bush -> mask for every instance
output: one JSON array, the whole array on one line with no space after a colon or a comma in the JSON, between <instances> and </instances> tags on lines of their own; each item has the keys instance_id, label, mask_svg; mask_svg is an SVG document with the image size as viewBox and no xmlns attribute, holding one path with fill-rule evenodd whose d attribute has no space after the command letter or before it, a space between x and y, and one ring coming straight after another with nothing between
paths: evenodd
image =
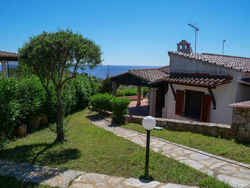
<instances>
[{"instance_id":1,"label":"bush","mask_svg":"<svg viewBox=\"0 0 250 188\"><path fill-rule=\"evenodd\" d=\"M89 104L90 100L90 97L96 94L97 90L97 83L95 79L86 75L79 75L68 84L69 86L73 86L72 90L74 90L75 97L74 99L75 101L73 106L71 107L73 111L77 111L77 110L86 108Z\"/></svg>"},{"instance_id":2,"label":"bush","mask_svg":"<svg viewBox=\"0 0 250 188\"><path fill-rule=\"evenodd\" d=\"M111 82L110 77L108 77L102 81L97 90L98 93L104 93L102 94L107 93L112 94L112 80Z\"/></svg>"},{"instance_id":3,"label":"bush","mask_svg":"<svg viewBox=\"0 0 250 188\"><path fill-rule=\"evenodd\" d=\"M125 96L125 92L123 90L119 89L117 89L116 92L116 96L118 97Z\"/></svg>"},{"instance_id":4,"label":"bush","mask_svg":"<svg viewBox=\"0 0 250 188\"><path fill-rule=\"evenodd\" d=\"M51 98L48 98L47 94L40 82L39 78L33 75L29 75L29 77L17 78L12 77L8 77L4 78L0 76L0 145L5 140L13 137L13 133L16 127L22 124L27 124L28 130L32 130L30 126L34 120L32 117L36 117L37 115L44 114L49 118L49 122L53 122L56 120L56 116L55 112L51 109L52 106L56 107L57 101L54 85L50 84L49 86L49 90L51 94ZM77 78L66 84L63 92L64 104L64 110L65 114L69 114L73 111L86 108L88 105L90 100L90 96L95 95L97 88L97 84L95 79L86 75L80 76L80 74Z\"/></svg>"},{"instance_id":5,"label":"bush","mask_svg":"<svg viewBox=\"0 0 250 188\"><path fill-rule=\"evenodd\" d=\"M11 135L14 130L14 128L15 124L20 122L18 122L21 116L20 107L20 101L18 101L17 96L18 83L16 79L12 78L6 78L0 77L0 127L0 135L4 135L2 136L1 137L1 141L4 136L8 136Z\"/></svg>"},{"instance_id":6,"label":"bush","mask_svg":"<svg viewBox=\"0 0 250 188\"><path fill-rule=\"evenodd\" d=\"M107 93L105 94L97 94L91 97L91 101L90 105L91 105L93 110L99 112L107 111L111 111L111 101L113 97L113 96Z\"/></svg>"},{"instance_id":7,"label":"bush","mask_svg":"<svg viewBox=\"0 0 250 188\"><path fill-rule=\"evenodd\" d=\"M148 92L149 94L149 88L147 87L143 87L142 90L142 94L144 98Z\"/></svg>"},{"instance_id":8,"label":"bush","mask_svg":"<svg viewBox=\"0 0 250 188\"><path fill-rule=\"evenodd\" d=\"M125 119L124 115L128 114L128 106L130 102L130 100L126 98L113 98L111 102L112 110L113 115L112 115L114 123L120 124L124 123Z\"/></svg>"},{"instance_id":9,"label":"bush","mask_svg":"<svg viewBox=\"0 0 250 188\"><path fill-rule=\"evenodd\" d=\"M137 89L123 89L124 95L127 96L132 96L137 95Z\"/></svg>"}]
</instances>

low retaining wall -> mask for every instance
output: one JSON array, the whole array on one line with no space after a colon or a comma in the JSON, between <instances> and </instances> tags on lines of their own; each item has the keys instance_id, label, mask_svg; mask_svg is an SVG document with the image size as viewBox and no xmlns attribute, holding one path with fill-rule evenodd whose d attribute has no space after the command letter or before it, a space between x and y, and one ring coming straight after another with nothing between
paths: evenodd
<instances>
[{"instance_id":1,"label":"low retaining wall","mask_svg":"<svg viewBox=\"0 0 250 188\"><path fill-rule=\"evenodd\" d=\"M207 123L192 121L188 121L172 119L162 118L156 118L157 126L160 126L165 128L169 130L178 131L188 131L194 133L198 133L209 136L226 138L227 139L235 138L235 132L232 130L230 125L220 124L211 123ZM143 116L127 115L126 116L126 121L130 123L133 123L142 124L142 122Z\"/></svg>"},{"instance_id":2,"label":"low retaining wall","mask_svg":"<svg viewBox=\"0 0 250 188\"><path fill-rule=\"evenodd\" d=\"M244 101L246 102L237 103L230 105L233 109L233 116L232 120L233 120L232 124L232 128L233 130L236 134L236 139L242 142L249 142L250 144L250 101Z\"/></svg>"}]
</instances>

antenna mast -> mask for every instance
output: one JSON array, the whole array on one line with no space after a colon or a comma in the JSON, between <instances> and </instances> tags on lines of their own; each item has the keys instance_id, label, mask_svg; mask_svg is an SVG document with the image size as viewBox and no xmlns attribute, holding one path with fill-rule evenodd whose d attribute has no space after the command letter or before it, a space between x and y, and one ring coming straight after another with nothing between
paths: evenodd
<instances>
[{"instance_id":1,"label":"antenna mast","mask_svg":"<svg viewBox=\"0 0 250 188\"><path fill-rule=\"evenodd\" d=\"M197 39L197 32L200 30L198 28L191 24L187 24L194 29L195 33L195 53L196 53Z\"/></svg>"},{"instance_id":2,"label":"antenna mast","mask_svg":"<svg viewBox=\"0 0 250 188\"><path fill-rule=\"evenodd\" d=\"M226 40L223 40L222 45L222 55L224 55L224 47Z\"/></svg>"}]
</instances>

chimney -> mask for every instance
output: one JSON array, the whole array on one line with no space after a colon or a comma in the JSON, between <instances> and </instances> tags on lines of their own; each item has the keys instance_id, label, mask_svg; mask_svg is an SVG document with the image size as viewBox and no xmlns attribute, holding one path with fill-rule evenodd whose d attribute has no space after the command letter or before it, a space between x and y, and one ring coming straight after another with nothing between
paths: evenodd
<instances>
[{"instance_id":1,"label":"chimney","mask_svg":"<svg viewBox=\"0 0 250 188\"><path fill-rule=\"evenodd\" d=\"M188 53L192 53L192 51L191 44L186 41L187 40L183 40L177 44L177 51L179 52Z\"/></svg>"}]
</instances>

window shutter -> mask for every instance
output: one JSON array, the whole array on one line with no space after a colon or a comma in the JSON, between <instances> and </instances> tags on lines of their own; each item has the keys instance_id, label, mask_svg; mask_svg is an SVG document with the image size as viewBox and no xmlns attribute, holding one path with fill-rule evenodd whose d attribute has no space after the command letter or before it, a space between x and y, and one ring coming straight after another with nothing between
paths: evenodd
<instances>
[{"instance_id":1,"label":"window shutter","mask_svg":"<svg viewBox=\"0 0 250 188\"><path fill-rule=\"evenodd\" d=\"M200 120L202 122L209 122L210 117L210 113L211 97L208 95L204 94L202 97L201 107Z\"/></svg>"},{"instance_id":2,"label":"window shutter","mask_svg":"<svg viewBox=\"0 0 250 188\"><path fill-rule=\"evenodd\" d=\"M183 112L184 100L184 91L178 90L176 92L176 101L175 110L175 114L178 115L183 116Z\"/></svg>"}]
</instances>

